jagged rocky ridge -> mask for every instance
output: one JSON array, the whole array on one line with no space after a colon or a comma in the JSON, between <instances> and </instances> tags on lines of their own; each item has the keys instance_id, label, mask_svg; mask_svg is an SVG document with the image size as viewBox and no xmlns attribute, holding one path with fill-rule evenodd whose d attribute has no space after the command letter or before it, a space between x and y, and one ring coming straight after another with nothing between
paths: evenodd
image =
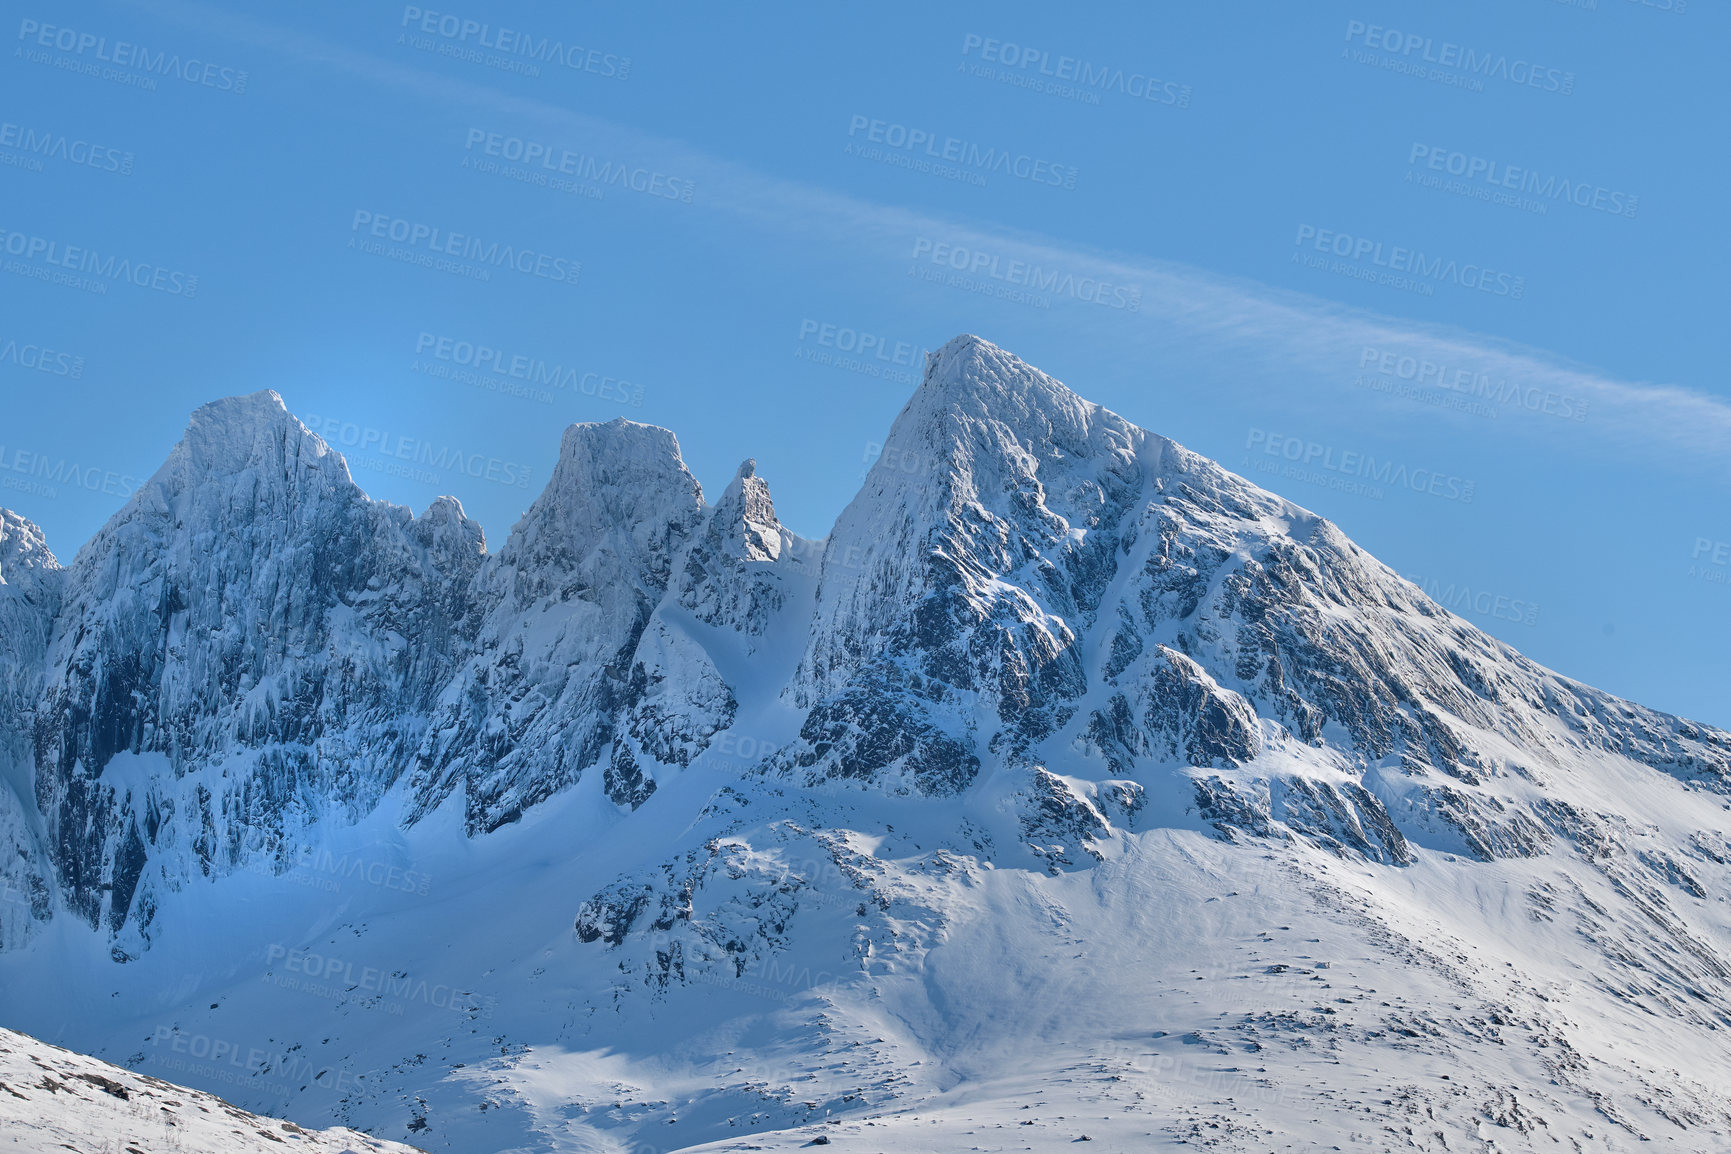
<instances>
[{"instance_id":1,"label":"jagged rocky ridge","mask_svg":"<svg viewBox=\"0 0 1731 1154\"><path fill-rule=\"evenodd\" d=\"M729 730L769 649L796 654L772 697L798 725L737 763L738 775L807 790L847 785L910 796L955 797L994 773L1021 781L1027 851L1050 863L1085 861L1088 841L1132 820L1149 788L1191 790L1185 801L1223 836L1294 837L1398 867L1420 847L1486 859L1534 854L1597 823L1547 790L1582 751L1617 754L1707 791L1731 789L1731 737L1557 677L1443 610L1320 518L1093 404L982 340L961 337L936 353L864 486L823 543L802 542L778 523L767 486L749 461L715 505L707 505L670 432L621 420L568 429L550 483L496 555L450 497L420 515L365 497L338 456L265 392L204 406L164 465L63 570L27 520L0 516L0 750L5 762L0 828L8 843L0 943L15 946L53 915L101 927L121 960L148 948L158 896L204 877L286 860L312 822L353 822L395 796L406 825L459 798L468 834L482 836L592 773L622 810L633 809Z\"/></svg>"},{"instance_id":2,"label":"jagged rocky ridge","mask_svg":"<svg viewBox=\"0 0 1731 1154\"><path fill-rule=\"evenodd\" d=\"M233 1097L254 1110L358 1125L442 1150L615 1148L620 1137L664 1148L749 1134L803 1146L826 1115L886 1126L959 1085L1020 1106L1028 1078L1128 1110L1118 1145L1141 1148L1148 1101L1161 1102L1168 1136L1246 1149L1305 1144L1377 1118L1377 1143L1451 1150L1493 1128L1499 1150L1662 1134L1705 1150L1731 1136L1731 1064L1715 1043L1731 1022L1727 734L1623 702L1542 669L1438 607L1319 518L1098 407L986 342L964 336L935 354L862 489L823 542L788 533L752 462L709 504L666 431L620 421L568 429L549 485L497 554L449 497L417 516L362 495L339 458L264 393L205 406L160 472L62 569L28 521L0 517L0 1006L10 1021L139 1067L163 1060L166 1036L314 1056L354 1091L339 1097L241 1072ZM362 829L439 882L432 897L330 882L302 854ZM1229 1097L1209 1116L1171 1107L1172 1070L1216 1078ZM975 1145L970 1089L949 1145ZM331 983L308 976L306 955L338 966Z\"/></svg>"}]
</instances>

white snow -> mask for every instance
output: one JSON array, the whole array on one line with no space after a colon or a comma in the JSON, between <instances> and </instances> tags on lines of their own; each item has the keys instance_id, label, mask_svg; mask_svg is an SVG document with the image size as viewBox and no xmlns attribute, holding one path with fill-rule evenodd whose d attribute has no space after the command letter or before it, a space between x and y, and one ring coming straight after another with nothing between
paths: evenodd
<instances>
[{"instance_id":1,"label":"white snow","mask_svg":"<svg viewBox=\"0 0 1731 1154\"><path fill-rule=\"evenodd\" d=\"M0 1028L0 1149L27 1154L55 1154L61 1150L84 1154L159 1154L241 1154L295 1150L333 1154L411 1154L413 1147L378 1140L348 1129L313 1130L239 1110L216 1096L94 1060ZM191 1068L209 1069L212 1060L207 1050L204 1059L188 1058ZM230 1056L219 1052L213 1060L221 1068Z\"/></svg>"}]
</instances>

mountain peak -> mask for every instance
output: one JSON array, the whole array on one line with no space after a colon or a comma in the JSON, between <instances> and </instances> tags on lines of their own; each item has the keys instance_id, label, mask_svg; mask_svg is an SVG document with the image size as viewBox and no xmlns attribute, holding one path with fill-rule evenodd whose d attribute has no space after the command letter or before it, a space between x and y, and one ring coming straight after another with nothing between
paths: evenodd
<instances>
[{"instance_id":1,"label":"mountain peak","mask_svg":"<svg viewBox=\"0 0 1731 1154\"><path fill-rule=\"evenodd\" d=\"M926 373L918 392L934 394L952 401L970 397L991 401L1019 398L1025 403L1043 401L1095 407L1058 381L1011 353L976 335L961 334L927 356Z\"/></svg>"},{"instance_id":2,"label":"mountain peak","mask_svg":"<svg viewBox=\"0 0 1731 1154\"><path fill-rule=\"evenodd\" d=\"M566 468L567 462L575 462L586 468L626 463L673 462L684 468L680 447L674 432L665 428L619 417L605 422L579 422L568 426L562 437L558 469Z\"/></svg>"},{"instance_id":3,"label":"mountain peak","mask_svg":"<svg viewBox=\"0 0 1731 1154\"><path fill-rule=\"evenodd\" d=\"M755 458L748 458L740 466L715 507L712 524L725 542L724 547L730 556L743 560L776 560L781 552L781 529L767 482L757 475Z\"/></svg>"},{"instance_id":4,"label":"mountain peak","mask_svg":"<svg viewBox=\"0 0 1731 1154\"><path fill-rule=\"evenodd\" d=\"M163 467L164 471L181 465L203 475L231 475L263 463L278 464L288 457L332 458L339 462L343 459L288 411L281 396L272 389L224 398L206 404L193 411L184 435ZM347 480L346 463L341 467Z\"/></svg>"},{"instance_id":5,"label":"mountain peak","mask_svg":"<svg viewBox=\"0 0 1731 1154\"><path fill-rule=\"evenodd\" d=\"M990 358L1006 358L1021 363L1014 355L976 334L962 333L951 339L938 349L927 353L926 383L958 379L958 373L971 363Z\"/></svg>"},{"instance_id":6,"label":"mountain peak","mask_svg":"<svg viewBox=\"0 0 1731 1154\"><path fill-rule=\"evenodd\" d=\"M421 515L421 519L433 525L441 526L466 523L468 518L460 500L453 495L440 495L432 501Z\"/></svg>"},{"instance_id":7,"label":"mountain peak","mask_svg":"<svg viewBox=\"0 0 1731 1154\"><path fill-rule=\"evenodd\" d=\"M279 393L271 389L263 389L247 394L239 394L215 400L198 407L192 415L192 421L196 423L202 419L232 419L236 417L251 417L267 419L287 414L286 405Z\"/></svg>"},{"instance_id":8,"label":"mountain peak","mask_svg":"<svg viewBox=\"0 0 1731 1154\"><path fill-rule=\"evenodd\" d=\"M1003 449L1002 434L1026 447L1058 441L1066 453L1077 451L1076 437L1087 440L1104 424L1130 429L1131 425L1013 354L974 334L961 334L928 356L925 376L886 439L886 456L891 445L913 449L904 439L924 440L946 427L951 431L940 438L952 443L966 426L975 429L974 441L985 428L999 428L1000 434L985 437Z\"/></svg>"},{"instance_id":9,"label":"mountain peak","mask_svg":"<svg viewBox=\"0 0 1731 1154\"><path fill-rule=\"evenodd\" d=\"M976 394L983 388L996 389L1020 377L1023 371L1035 372L1018 358L981 337L971 334L961 334L927 355L925 372L918 394L935 394L948 401Z\"/></svg>"},{"instance_id":10,"label":"mountain peak","mask_svg":"<svg viewBox=\"0 0 1731 1154\"><path fill-rule=\"evenodd\" d=\"M51 616L57 610L60 590L67 574L48 547L42 530L32 522L9 509L0 508L0 655L23 652L28 645L25 636L34 636L36 646L45 643Z\"/></svg>"},{"instance_id":11,"label":"mountain peak","mask_svg":"<svg viewBox=\"0 0 1731 1154\"><path fill-rule=\"evenodd\" d=\"M206 440L235 439L262 428L278 428L292 421L298 423L289 413L281 396L273 390L266 390L223 398L199 406L190 416L187 435Z\"/></svg>"},{"instance_id":12,"label":"mountain peak","mask_svg":"<svg viewBox=\"0 0 1731 1154\"><path fill-rule=\"evenodd\" d=\"M1075 393L1059 381L979 336L963 333L928 355L925 377L892 426L872 473L895 488L933 489L928 482L947 475L965 479L978 467L990 473L1004 466L1016 471L1035 462L1052 463L1084 457L1133 455L1148 435L1121 417Z\"/></svg>"},{"instance_id":13,"label":"mountain peak","mask_svg":"<svg viewBox=\"0 0 1731 1154\"><path fill-rule=\"evenodd\" d=\"M11 509L0 507L0 585L4 585L20 576L24 570L57 569L59 565L46 543L45 535L37 525Z\"/></svg>"},{"instance_id":14,"label":"mountain peak","mask_svg":"<svg viewBox=\"0 0 1731 1154\"><path fill-rule=\"evenodd\" d=\"M700 514L703 501L701 487L685 465L677 439L669 429L617 418L604 423L574 423L563 432L559 459L544 490L512 532L505 553L519 560L584 557L610 534L637 542L631 552L666 534L675 525L681 534Z\"/></svg>"}]
</instances>

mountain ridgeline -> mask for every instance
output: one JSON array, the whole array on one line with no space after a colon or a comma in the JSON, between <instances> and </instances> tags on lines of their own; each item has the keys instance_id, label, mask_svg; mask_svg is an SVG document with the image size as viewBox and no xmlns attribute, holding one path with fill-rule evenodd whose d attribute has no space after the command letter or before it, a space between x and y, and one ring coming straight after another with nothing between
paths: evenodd
<instances>
[{"instance_id":1,"label":"mountain ridgeline","mask_svg":"<svg viewBox=\"0 0 1731 1154\"><path fill-rule=\"evenodd\" d=\"M784 529L752 461L709 504L668 431L621 420L568 428L550 482L496 554L452 497L419 514L365 496L338 455L265 392L203 406L163 466L63 568L30 522L0 509L0 888L0 948L17 949L57 917L88 925L123 962L151 948L162 896L238 870L285 870L314 826L353 824L382 809L404 828L457 806L466 836L480 839L594 775L617 822L649 821L657 789L677 774L765 784L809 798L863 789L901 798L953 799L1000 786L1012 797L1010 825L958 822L955 851L1050 872L1088 868L1097 842L1166 814L1225 839L1304 843L1393 870L1429 851L1485 861L1543 854L1557 841L1609 837L1610 820L1567 789L1583 759L1614 757L1693 790L1731 793L1731 735L1601 694L1542 668L1439 607L1320 518L1107 411L982 340L961 336L934 354L875 466L823 542ZM677 910L676 884L608 888L598 878L594 898L571 911L585 940L621 941L655 905ZM1693 878L1696 864L1674 846L1642 857L1657 878ZM747 742L728 737L746 714L758 720Z\"/></svg>"}]
</instances>

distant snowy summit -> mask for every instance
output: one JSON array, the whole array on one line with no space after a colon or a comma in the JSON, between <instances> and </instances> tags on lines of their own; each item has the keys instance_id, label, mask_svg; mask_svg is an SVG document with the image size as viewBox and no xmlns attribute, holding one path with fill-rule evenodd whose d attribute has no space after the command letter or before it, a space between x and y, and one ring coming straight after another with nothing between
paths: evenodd
<instances>
[{"instance_id":1,"label":"distant snowy summit","mask_svg":"<svg viewBox=\"0 0 1731 1154\"><path fill-rule=\"evenodd\" d=\"M452 497L419 514L366 497L336 453L265 392L204 405L162 467L63 569L28 520L0 512L0 751L18 788L0 791L0 832L19 850L1 866L0 945L16 946L57 916L100 928L120 961L149 948L162 892L243 868L284 868L315 822L351 823L387 804L407 827L445 805L460 805L468 833L480 837L595 773L610 804L627 813L722 744L752 756L711 756L729 775L820 789L842 784L899 795L955 796L1005 774L1077 842L1148 804L1192 806L1224 836L1293 837L1396 866L1421 847L1483 859L1531 855L1596 823L1565 785L1577 757L1612 753L1700 789L1731 787L1731 736L1609 697L1545 670L1436 605L1320 518L1089 401L982 339L963 335L929 356L925 377L886 438L883 456L823 542L802 541L778 523L768 485L749 461L716 503L707 503L669 431L621 420L569 428L547 486L496 554ZM738 717L774 704L797 725L727 741ZM1151 767L1182 768L1184 796L1149 797Z\"/></svg>"}]
</instances>

